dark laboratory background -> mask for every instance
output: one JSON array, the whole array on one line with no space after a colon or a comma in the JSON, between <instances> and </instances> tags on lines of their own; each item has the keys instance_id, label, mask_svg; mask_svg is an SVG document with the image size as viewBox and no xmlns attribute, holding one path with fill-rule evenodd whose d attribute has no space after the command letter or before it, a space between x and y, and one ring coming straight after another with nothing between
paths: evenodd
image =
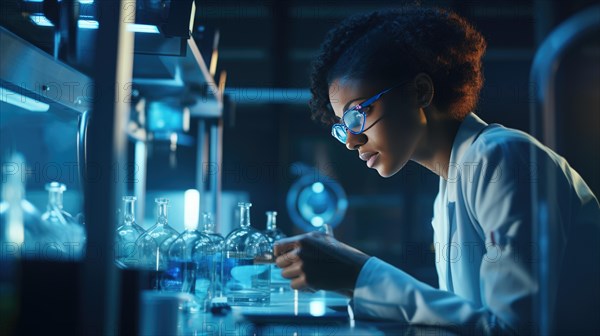
<instances>
[{"instance_id":1,"label":"dark laboratory background","mask_svg":"<svg viewBox=\"0 0 600 336\"><path fill-rule=\"evenodd\" d=\"M306 226L296 224L288 210L286 199L295 182L304 174L339 185L347 197L347 211L334 229L336 238L400 267L428 283L436 285L431 225L432 205L440 181L434 174L411 162L396 176L384 179L358 159L357 153L346 149L330 136L329 130L310 120L307 102L310 65L326 32L347 16L377 9L402 5L402 1L198 1L192 33L207 64L211 62L212 47L218 45L217 77L226 70L225 107L223 114L222 169L223 199L235 200L222 203L224 213L233 213L236 199L252 201L253 225L263 230L266 210L278 210L278 225L289 236L307 231ZM526 131L530 130L529 74L536 48L550 31L569 16L591 5L593 0L488 1L422 1L422 5L436 5L454 10L474 23L488 40L488 50L484 58L485 84L476 113L485 120ZM1 126L1 151L18 148L40 172L52 161L65 169L76 160L77 119L52 115L8 114L9 105L2 103ZM146 187L149 195L180 193L197 185L197 138L198 124L193 118L188 130L177 129L177 145L158 136L148 144L148 161ZM52 27L33 23L23 12L23 1L2 0L0 19L3 27L51 54L54 46ZM44 185L50 177L33 171L27 182L27 194L40 209L44 207ZM82 202L75 192L81 188L75 173L63 177L68 188L64 206L75 214L81 210ZM181 120L167 111L154 113L146 108L148 127L164 130ZM93 68L84 56L93 43L83 32L79 37L79 58L71 65L85 74ZM144 228L152 224L151 204L148 199ZM592 172L583 175L593 186L598 186L598 176ZM134 161L135 144L132 139L129 144L129 161ZM173 213L176 222L178 208L174 206Z\"/></svg>"}]
</instances>

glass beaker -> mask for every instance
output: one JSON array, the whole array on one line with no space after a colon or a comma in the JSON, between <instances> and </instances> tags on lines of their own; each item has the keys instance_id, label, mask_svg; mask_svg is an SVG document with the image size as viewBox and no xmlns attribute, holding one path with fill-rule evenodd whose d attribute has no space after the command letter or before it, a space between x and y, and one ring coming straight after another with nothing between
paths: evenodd
<instances>
[{"instance_id":1,"label":"glass beaker","mask_svg":"<svg viewBox=\"0 0 600 336\"><path fill-rule=\"evenodd\" d=\"M222 272L223 270L223 291L230 305L263 305L270 303L270 282L271 264L273 260L272 250L267 238L259 231L251 227L250 218L250 211L251 203L239 203L240 213L240 227L232 231L225 239Z\"/></svg>"},{"instance_id":2,"label":"glass beaker","mask_svg":"<svg viewBox=\"0 0 600 336\"><path fill-rule=\"evenodd\" d=\"M121 267L134 267L138 262L138 255L136 249L136 242L144 232L144 229L135 222L135 203L137 198L133 196L125 196L122 198L123 202L123 208L122 225L119 226L116 231L115 244L115 256L117 264Z\"/></svg>"}]
</instances>

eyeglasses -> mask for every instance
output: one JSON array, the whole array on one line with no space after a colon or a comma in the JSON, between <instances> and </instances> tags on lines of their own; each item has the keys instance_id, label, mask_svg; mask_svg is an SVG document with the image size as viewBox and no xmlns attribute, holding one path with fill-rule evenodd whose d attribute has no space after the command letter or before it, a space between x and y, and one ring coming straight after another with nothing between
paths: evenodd
<instances>
[{"instance_id":1,"label":"eyeglasses","mask_svg":"<svg viewBox=\"0 0 600 336\"><path fill-rule=\"evenodd\" d=\"M393 89L405 84L409 81L405 81L383 91L361 103L354 106L343 113L340 123L337 123L332 126L331 132L332 136L345 145L347 138L347 131L353 134L360 134L367 130L377 123L377 122L383 118L381 117L374 122L367 128L365 128L366 118L366 108L373 104L385 94Z\"/></svg>"}]
</instances>

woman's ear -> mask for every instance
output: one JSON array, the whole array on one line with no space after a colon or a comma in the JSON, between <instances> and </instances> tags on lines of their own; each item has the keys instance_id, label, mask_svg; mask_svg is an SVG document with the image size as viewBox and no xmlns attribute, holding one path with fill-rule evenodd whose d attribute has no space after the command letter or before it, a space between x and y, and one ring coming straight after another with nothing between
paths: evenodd
<instances>
[{"instance_id":1,"label":"woman's ear","mask_svg":"<svg viewBox=\"0 0 600 336\"><path fill-rule=\"evenodd\" d=\"M417 97L417 101L420 107L424 108L429 106L434 96L434 87L433 82L431 78L428 74L424 73L420 73L415 76L414 80L414 84L416 89Z\"/></svg>"}]
</instances>

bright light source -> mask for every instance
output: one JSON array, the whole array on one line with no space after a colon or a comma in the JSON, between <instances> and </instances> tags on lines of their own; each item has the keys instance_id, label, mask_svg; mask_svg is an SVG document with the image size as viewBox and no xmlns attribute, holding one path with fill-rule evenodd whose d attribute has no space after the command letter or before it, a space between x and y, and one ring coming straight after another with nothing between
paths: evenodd
<instances>
[{"instance_id":1,"label":"bright light source","mask_svg":"<svg viewBox=\"0 0 600 336\"><path fill-rule=\"evenodd\" d=\"M324 187L323 183L319 182L316 182L312 184L312 191L315 193L319 193L323 192L325 188Z\"/></svg>"},{"instance_id":2,"label":"bright light source","mask_svg":"<svg viewBox=\"0 0 600 336\"><path fill-rule=\"evenodd\" d=\"M49 104L44 103L29 97L20 94L0 86L0 101L28 110L32 112L47 112L50 108Z\"/></svg>"},{"instance_id":3,"label":"bright light source","mask_svg":"<svg viewBox=\"0 0 600 336\"><path fill-rule=\"evenodd\" d=\"M158 27L153 25L137 24L128 24L128 31L132 32L145 33L153 33L158 34L159 32Z\"/></svg>"},{"instance_id":4,"label":"bright light source","mask_svg":"<svg viewBox=\"0 0 600 336\"><path fill-rule=\"evenodd\" d=\"M184 196L184 225L186 229L195 230L198 226L199 217L200 195L199 191L195 189L190 189L185 191Z\"/></svg>"},{"instance_id":5,"label":"bright light source","mask_svg":"<svg viewBox=\"0 0 600 336\"><path fill-rule=\"evenodd\" d=\"M139 24L133 24L129 23L127 26L127 30L131 32L140 33L146 33L159 34L160 32L157 26L153 25ZM46 27L54 27L53 23L47 18L43 15L31 15L30 20L35 24L39 26ZM99 22L95 20L78 20L78 27L82 29L98 29L99 25ZM94 2L93 1L87 2L81 2L90 4Z\"/></svg>"},{"instance_id":6,"label":"bright light source","mask_svg":"<svg viewBox=\"0 0 600 336\"><path fill-rule=\"evenodd\" d=\"M315 227L319 227L323 226L324 222L323 218L319 216L316 216L311 219L311 224Z\"/></svg>"},{"instance_id":7,"label":"bright light source","mask_svg":"<svg viewBox=\"0 0 600 336\"><path fill-rule=\"evenodd\" d=\"M84 29L98 29L99 25L98 21L92 20L79 20L78 23L78 27Z\"/></svg>"},{"instance_id":8,"label":"bright light source","mask_svg":"<svg viewBox=\"0 0 600 336\"><path fill-rule=\"evenodd\" d=\"M325 315L325 303L321 301L311 301L309 305L309 311L310 315L317 317L319 317Z\"/></svg>"},{"instance_id":9,"label":"bright light source","mask_svg":"<svg viewBox=\"0 0 600 336\"><path fill-rule=\"evenodd\" d=\"M31 21L35 24L39 26L49 27L53 27L54 25L43 15L31 15L30 18Z\"/></svg>"}]
</instances>

